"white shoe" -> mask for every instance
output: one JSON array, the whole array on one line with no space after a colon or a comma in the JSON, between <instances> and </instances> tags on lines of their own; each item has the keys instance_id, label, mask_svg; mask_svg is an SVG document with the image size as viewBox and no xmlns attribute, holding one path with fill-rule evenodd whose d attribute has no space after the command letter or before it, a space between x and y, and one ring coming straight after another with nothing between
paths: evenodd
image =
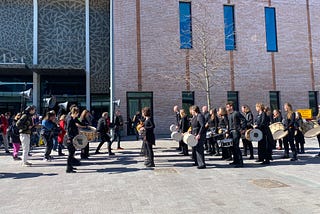
<instances>
[{"instance_id":1,"label":"white shoe","mask_svg":"<svg viewBox=\"0 0 320 214\"><path fill-rule=\"evenodd\" d=\"M23 165L21 166L29 167L33 164L29 162L25 162L21 164Z\"/></svg>"}]
</instances>

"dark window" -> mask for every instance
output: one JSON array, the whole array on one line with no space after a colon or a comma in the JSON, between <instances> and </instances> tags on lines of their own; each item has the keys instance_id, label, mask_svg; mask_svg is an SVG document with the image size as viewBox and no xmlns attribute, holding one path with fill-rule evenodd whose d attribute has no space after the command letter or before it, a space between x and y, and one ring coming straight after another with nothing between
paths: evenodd
<instances>
[{"instance_id":1,"label":"dark window","mask_svg":"<svg viewBox=\"0 0 320 214\"><path fill-rule=\"evenodd\" d=\"M191 49L192 47L192 31L191 12L191 2L179 2L180 22L180 48L183 49Z\"/></svg>"},{"instance_id":2,"label":"dark window","mask_svg":"<svg viewBox=\"0 0 320 214\"><path fill-rule=\"evenodd\" d=\"M275 110L275 109L279 110L280 108L280 92L278 91L270 91L269 94L270 101L270 105L271 111Z\"/></svg>"},{"instance_id":3,"label":"dark window","mask_svg":"<svg viewBox=\"0 0 320 214\"><path fill-rule=\"evenodd\" d=\"M185 110L186 114L190 115L189 114L189 107L193 105L194 105L194 92L192 91L183 91L182 94L182 108Z\"/></svg>"},{"instance_id":4,"label":"dark window","mask_svg":"<svg viewBox=\"0 0 320 214\"><path fill-rule=\"evenodd\" d=\"M311 110L312 108L312 112L313 116L317 116L318 112L318 91L309 91L309 105Z\"/></svg>"},{"instance_id":5,"label":"dark window","mask_svg":"<svg viewBox=\"0 0 320 214\"><path fill-rule=\"evenodd\" d=\"M278 51L277 40L277 34L276 17L276 13L275 8L267 7L265 7L265 19L266 37L267 51L270 52L276 52Z\"/></svg>"},{"instance_id":6,"label":"dark window","mask_svg":"<svg viewBox=\"0 0 320 214\"><path fill-rule=\"evenodd\" d=\"M234 6L232 5L224 5L224 21L225 39L225 50L234 50L236 49L235 30L234 11Z\"/></svg>"},{"instance_id":7,"label":"dark window","mask_svg":"<svg viewBox=\"0 0 320 214\"><path fill-rule=\"evenodd\" d=\"M239 111L239 102L238 91L228 91L227 94L227 98L228 102L231 101L234 103L234 110Z\"/></svg>"}]
</instances>

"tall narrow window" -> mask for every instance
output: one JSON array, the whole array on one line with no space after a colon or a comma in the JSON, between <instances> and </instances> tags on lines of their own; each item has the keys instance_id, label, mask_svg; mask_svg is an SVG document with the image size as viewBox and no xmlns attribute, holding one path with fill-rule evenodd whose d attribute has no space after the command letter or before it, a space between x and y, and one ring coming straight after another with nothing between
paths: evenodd
<instances>
[{"instance_id":1,"label":"tall narrow window","mask_svg":"<svg viewBox=\"0 0 320 214\"><path fill-rule=\"evenodd\" d=\"M234 110L239 111L239 100L238 91L228 91L227 94L227 98L228 102L231 101L234 103Z\"/></svg>"},{"instance_id":2,"label":"tall narrow window","mask_svg":"<svg viewBox=\"0 0 320 214\"><path fill-rule=\"evenodd\" d=\"M183 49L191 49L192 47L192 31L191 12L191 2L179 2L180 22L180 48Z\"/></svg>"},{"instance_id":3,"label":"tall narrow window","mask_svg":"<svg viewBox=\"0 0 320 214\"><path fill-rule=\"evenodd\" d=\"M270 105L271 111L275 110L275 109L279 110L280 108L280 92L278 91L270 91L269 94L270 101Z\"/></svg>"},{"instance_id":4,"label":"tall narrow window","mask_svg":"<svg viewBox=\"0 0 320 214\"><path fill-rule=\"evenodd\" d=\"M234 6L232 5L224 5L224 22L225 40L225 50L234 50L236 49L235 30L234 11Z\"/></svg>"},{"instance_id":5,"label":"tall narrow window","mask_svg":"<svg viewBox=\"0 0 320 214\"><path fill-rule=\"evenodd\" d=\"M276 17L276 13L275 8L269 7L265 7L265 21L266 35L266 39L267 51L270 52L276 52L278 51L277 38L277 34Z\"/></svg>"},{"instance_id":6,"label":"tall narrow window","mask_svg":"<svg viewBox=\"0 0 320 214\"><path fill-rule=\"evenodd\" d=\"M309 91L309 105L311 110L312 108L312 112L313 116L317 116L318 112L318 91Z\"/></svg>"},{"instance_id":7,"label":"tall narrow window","mask_svg":"<svg viewBox=\"0 0 320 214\"><path fill-rule=\"evenodd\" d=\"M192 91L182 91L182 107L188 115L189 113L189 107L193 105L194 105L194 92Z\"/></svg>"}]
</instances>

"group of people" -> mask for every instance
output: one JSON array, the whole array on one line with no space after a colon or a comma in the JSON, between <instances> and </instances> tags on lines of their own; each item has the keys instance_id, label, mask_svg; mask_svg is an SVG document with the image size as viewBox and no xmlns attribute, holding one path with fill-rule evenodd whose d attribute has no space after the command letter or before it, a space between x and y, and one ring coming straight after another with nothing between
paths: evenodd
<instances>
[{"instance_id":1,"label":"group of people","mask_svg":"<svg viewBox=\"0 0 320 214\"><path fill-rule=\"evenodd\" d=\"M103 144L106 142L108 143L108 151L109 155L114 155L111 150L111 145L113 141L118 141L117 149L123 149L120 144L121 140L121 132L123 128L124 121L119 110L117 110L115 114L114 123L111 124L109 116L107 112L102 113L102 117L95 123L93 118L88 110L83 110L80 115L80 109L75 105L71 105L69 114L62 114L58 116L54 110L48 111L42 119L35 122L36 106L28 106L22 113L18 113L12 117L7 112L5 115L1 115L0 122L1 134L6 154L10 154L10 144L12 144L13 150L12 155L14 160L18 161L22 160L22 166L30 166L33 164L29 161L31 145L30 144L32 135L38 128L40 137L39 141L42 141L45 146L45 150L43 158L44 161L52 161L53 157L51 154L54 149L54 141L58 143L58 156L64 156L63 150L66 146L69 153L68 155L67 168L66 172L70 173L75 172L73 165L79 165L80 161L74 158L75 149L71 142L75 136L79 134L79 129L97 124L97 132L100 143L96 149L95 154L100 154L100 150ZM81 159L89 159L89 144L81 150ZM110 135L110 128L112 125L114 132L112 138ZM19 155L19 151L22 144L22 159Z\"/></svg>"},{"instance_id":2,"label":"group of people","mask_svg":"<svg viewBox=\"0 0 320 214\"><path fill-rule=\"evenodd\" d=\"M250 155L249 159L254 159L254 151L252 141L245 136L246 131L250 129L259 129L262 133L262 138L258 142L258 159L255 161L268 166L273 159L272 152L276 147L277 141L275 141L269 127L272 123L281 122L288 133L283 139L279 140L278 150L284 148L284 153L283 158L289 158L289 145L292 152L291 161L296 161L298 153L304 153L304 145L305 141L301 129L303 121L300 112L294 112L291 103L284 103L285 114L282 118L280 110L275 110L271 114L269 108L260 103L256 103L255 107L256 113L255 118L248 105L241 105L241 112L235 111L233 102L227 102L225 106L217 109L212 109L209 111L207 106L202 106L202 113L197 105L189 107L190 119L184 109L179 110L178 106L174 106L173 111L175 112L176 122L175 120L177 130L184 135L187 133L194 135L197 142L196 146L192 147L192 157L195 166L199 169L206 168L205 159L205 150L210 155L214 155L218 156L221 154L223 159L233 161L229 164L238 167L243 167L243 156L247 156L249 151ZM182 155L188 156L188 145L181 139L177 150L180 150ZM218 141L225 139L232 139L232 146L219 147ZM242 140L243 146L243 153L240 148L240 140ZM320 147L320 135L318 135L319 149ZM211 131L212 135L208 136L206 132ZM320 125L320 113L317 118Z\"/></svg>"}]
</instances>

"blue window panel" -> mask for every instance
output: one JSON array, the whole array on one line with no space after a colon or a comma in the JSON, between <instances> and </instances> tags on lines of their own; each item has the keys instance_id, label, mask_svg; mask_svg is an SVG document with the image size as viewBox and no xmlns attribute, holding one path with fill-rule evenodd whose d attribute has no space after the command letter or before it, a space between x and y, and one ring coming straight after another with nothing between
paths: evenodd
<instances>
[{"instance_id":1,"label":"blue window panel","mask_svg":"<svg viewBox=\"0 0 320 214\"><path fill-rule=\"evenodd\" d=\"M224 5L224 22L225 40L225 50L235 50L236 48L235 31L234 12L234 6L232 5Z\"/></svg>"},{"instance_id":2,"label":"blue window panel","mask_svg":"<svg viewBox=\"0 0 320 214\"><path fill-rule=\"evenodd\" d=\"M277 40L277 36L276 17L276 13L275 8L267 7L265 7L265 22L266 32L266 36L267 52L276 52L278 51Z\"/></svg>"},{"instance_id":3,"label":"blue window panel","mask_svg":"<svg viewBox=\"0 0 320 214\"><path fill-rule=\"evenodd\" d=\"M192 47L192 32L191 13L191 2L179 2L180 22L180 48L183 49L191 49Z\"/></svg>"}]
</instances>

